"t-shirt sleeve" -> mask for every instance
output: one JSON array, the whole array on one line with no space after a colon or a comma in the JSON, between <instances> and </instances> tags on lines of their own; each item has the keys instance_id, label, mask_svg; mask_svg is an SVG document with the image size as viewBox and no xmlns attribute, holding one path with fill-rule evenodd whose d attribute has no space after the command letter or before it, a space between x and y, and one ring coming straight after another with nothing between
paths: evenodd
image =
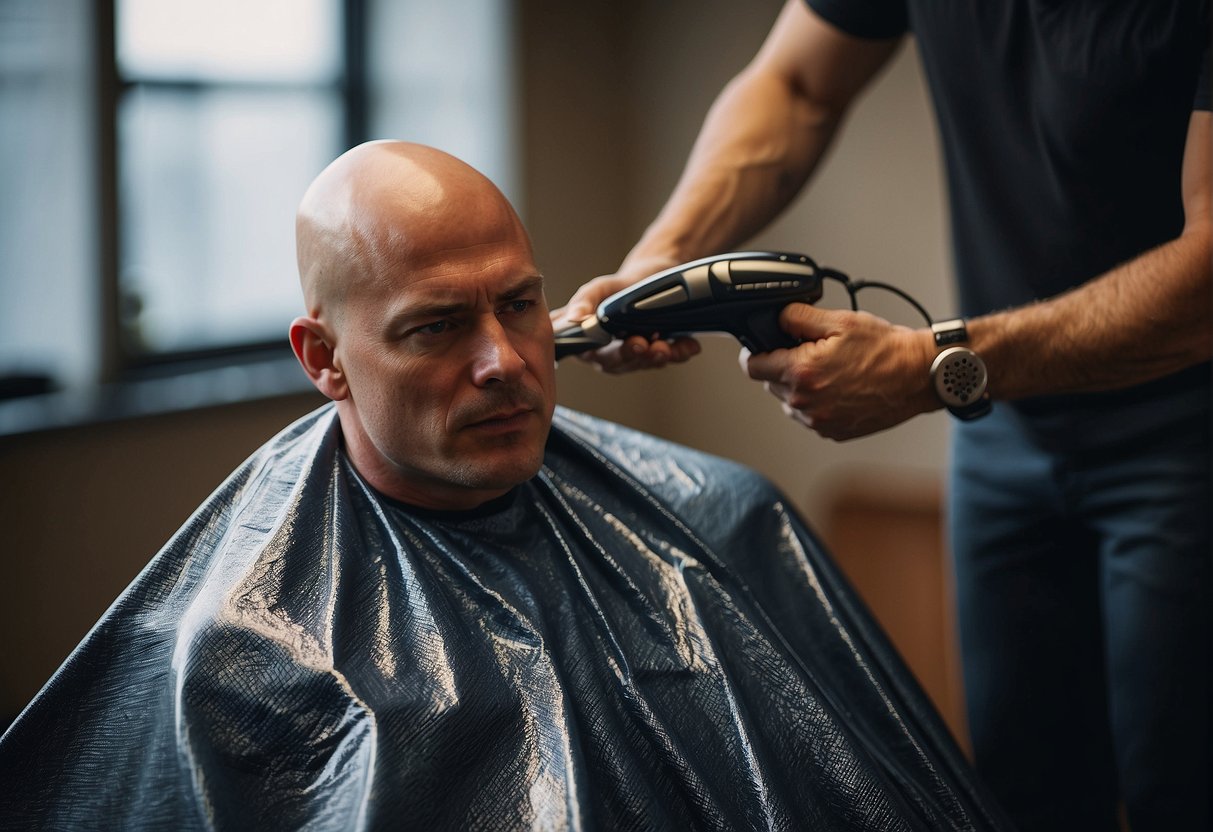
<instances>
[{"instance_id":1,"label":"t-shirt sleeve","mask_svg":"<svg viewBox=\"0 0 1213 832\"><path fill-rule=\"evenodd\" d=\"M805 0L808 6L825 20L848 34L863 38L881 39L894 37L905 33L908 29L908 14L903 0Z\"/></svg>"},{"instance_id":2,"label":"t-shirt sleeve","mask_svg":"<svg viewBox=\"0 0 1213 832\"><path fill-rule=\"evenodd\" d=\"M1201 61L1199 78L1193 108L1197 110L1213 110L1213 91L1211 91L1211 71L1210 62L1213 58L1210 49L1207 47Z\"/></svg>"}]
</instances>

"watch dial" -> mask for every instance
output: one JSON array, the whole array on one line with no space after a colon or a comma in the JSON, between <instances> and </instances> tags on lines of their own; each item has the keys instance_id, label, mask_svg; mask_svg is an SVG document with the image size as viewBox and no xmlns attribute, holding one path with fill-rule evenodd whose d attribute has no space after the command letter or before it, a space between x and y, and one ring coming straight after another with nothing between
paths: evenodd
<instances>
[{"instance_id":1,"label":"watch dial","mask_svg":"<svg viewBox=\"0 0 1213 832\"><path fill-rule=\"evenodd\" d=\"M937 377L937 387L942 398L946 401L961 405L968 403L983 393L986 380L986 371L984 365L974 353L965 349L958 349L946 358Z\"/></svg>"}]
</instances>

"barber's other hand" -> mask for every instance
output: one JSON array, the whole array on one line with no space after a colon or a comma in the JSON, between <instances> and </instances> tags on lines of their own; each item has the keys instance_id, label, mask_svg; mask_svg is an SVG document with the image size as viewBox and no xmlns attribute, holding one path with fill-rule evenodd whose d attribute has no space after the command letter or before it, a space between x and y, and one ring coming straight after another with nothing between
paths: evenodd
<instances>
[{"instance_id":1,"label":"barber's other hand","mask_svg":"<svg viewBox=\"0 0 1213 832\"><path fill-rule=\"evenodd\" d=\"M576 355L579 359L595 365L604 372L619 373L642 369L661 367L667 364L684 362L700 352L701 346L695 338L683 337L668 341L663 339L651 340L642 336L631 336L626 339L613 341L604 347ZM551 312L553 327L557 330L580 322L594 314L599 304L609 296L667 268L678 265L678 262L662 259L648 259L625 264L615 274L596 277L579 288L565 306Z\"/></svg>"},{"instance_id":2,"label":"barber's other hand","mask_svg":"<svg viewBox=\"0 0 1213 832\"><path fill-rule=\"evenodd\" d=\"M780 400L785 413L827 439L843 440L865 436L894 426L918 414L941 407L930 389L928 371L935 351L930 330L916 330L894 325L869 313L823 309L800 303L789 304L779 316L782 329L805 342L795 347L756 355L743 348L738 361L751 378L765 382L765 388Z\"/></svg>"}]
</instances>

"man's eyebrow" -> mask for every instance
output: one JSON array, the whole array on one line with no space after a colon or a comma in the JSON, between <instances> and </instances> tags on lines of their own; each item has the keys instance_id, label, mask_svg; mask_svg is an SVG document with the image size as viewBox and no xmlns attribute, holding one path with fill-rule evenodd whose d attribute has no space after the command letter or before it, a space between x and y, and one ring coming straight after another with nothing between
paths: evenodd
<instances>
[{"instance_id":1,"label":"man's eyebrow","mask_svg":"<svg viewBox=\"0 0 1213 832\"><path fill-rule=\"evenodd\" d=\"M408 304L401 309L393 317L397 319L405 319L417 317L430 317L454 314L466 308L470 305L463 301L452 301L448 302L438 301L429 302L423 301L416 301Z\"/></svg>"},{"instance_id":2,"label":"man's eyebrow","mask_svg":"<svg viewBox=\"0 0 1213 832\"><path fill-rule=\"evenodd\" d=\"M409 302L391 316L391 326L396 326L419 318L423 319L453 315L465 310L471 306L464 300L446 300L439 298L428 302L424 299ZM496 300L507 302L536 291L542 292L544 287L544 278L537 274L527 276L495 296Z\"/></svg>"},{"instance_id":3,"label":"man's eyebrow","mask_svg":"<svg viewBox=\"0 0 1213 832\"><path fill-rule=\"evenodd\" d=\"M459 300L446 300L437 298L427 302L425 299L411 300L398 306L387 318L385 326L388 331L395 332L414 325L418 322L441 318L457 314L469 307L466 302Z\"/></svg>"},{"instance_id":4,"label":"man's eyebrow","mask_svg":"<svg viewBox=\"0 0 1213 832\"><path fill-rule=\"evenodd\" d=\"M512 300L522 295L537 291L542 292L544 287L544 279L542 275L529 275L514 286L507 289L498 296L500 298L504 300Z\"/></svg>"}]
</instances>

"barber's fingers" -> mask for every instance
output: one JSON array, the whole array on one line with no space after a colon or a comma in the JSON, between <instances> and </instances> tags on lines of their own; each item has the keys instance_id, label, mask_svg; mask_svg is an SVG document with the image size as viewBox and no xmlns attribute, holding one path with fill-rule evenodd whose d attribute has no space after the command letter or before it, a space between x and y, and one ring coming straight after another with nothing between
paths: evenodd
<instances>
[{"instance_id":1,"label":"barber's fingers","mask_svg":"<svg viewBox=\"0 0 1213 832\"><path fill-rule=\"evenodd\" d=\"M813 427L812 410L816 407L824 380L828 375L823 365L832 351L832 339L841 331L843 321L834 310L820 310L806 304L797 303L788 305L781 313L780 324L784 331L796 337L802 342L799 346L756 354L742 348L739 359L742 370L752 379L763 382L766 390L778 399L787 415L809 427Z\"/></svg>"},{"instance_id":2,"label":"barber's fingers","mask_svg":"<svg viewBox=\"0 0 1213 832\"><path fill-rule=\"evenodd\" d=\"M613 342L601 348L577 355L578 359L595 365L604 372L615 374L638 370L659 368L671 364L684 362L701 352L701 346L697 340L687 337L681 337L670 341L659 339L651 341L641 336L631 336L626 339Z\"/></svg>"},{"instance_id":3,"label":"barber's fingers","mask_svg":"<svg viewBox=\"0 0 1213 832\"><path fill-rule=\"evenodd\" d=\"M790 388L785 382L784 370L791 365L791 350L776 350L769 353L753 353L747 348L743 347L739 350L738 361L741 370L755 380L762 381L766 391L781 399L785 398Z\"/></svg>"},{"instance_id":4,"label":"barber's fingers","mask_svg":"<svg viewBox=\"0 0 1213 832\"><path fill-rule=\"evenodd\" d=\"M617 292L621 291L650 276L676 265L676 261L664 256L629 256L616 273L601 275L590 280L576 290L564 308L558 311L562 319L572 323L578 323L593 314L601 302ZM557 318L554 312L553 319Z\"/></svg>"},{"instance_id":5,"label":"barber's fingers","mask_svg":"<svg viewBox=\"0 0 1213 832\"><path fill-rule=\"evenodd\" d=\"M564 307L553 312L553 321L556 322L558 315L561 322L569 324L578 323L593 314L602 301L616 292L631 285L634 281L629 279L626 275L613 274L595 277L577 289Z\"/></svg>"},{"instance_id":6,"label":"barber's fingers","mask_svg":"<svg viewBox=\"0 0 1213 832\"><path fill-rule=\"evenodd\" d=\"M743 347L739 354L739 363L742 370L754 380L766 382L769 390L777 395L786 389L798 367L800 360L800 348L778 349L762 353L754 353Z\"/></svg>"},{"instance_id":7,"label":"barber's fingers","mask_svg":"<svg viewBox=\"0 0 1213 832\"><path fill-rule=\"evenodd\" d=\"M782 330L802 342L802 346L752 355L744 350L741 359L742 369L755 380L783 383L784 387L803 387L805 374L811 374L813 365L823 357L812 345L821 344L845 332L849 320L853 325L855 313L847 310L823 309L802 303L790 303L780 312L779 324Z\"/></svg>"},{"instance_id":8,"label":"barber's fingers","mask_svg":"<svg viewBox=\"0 0 1213 832\"><path fill-rule=\"evenodd\" d=\"M803 303L790 303L781 312L779 322L784 331L802 341L816 341L839 333L844 318L854 313L848 311L822 308Z\"/></svg>"},{"instance_id":9,"label":"barber's fingers","mask_svg":"<svg viewBox=\"0 0 1213 832\"><path fill-rule=\"evenodd\" d=\"M578 288L565 306L551 310L550 315L554 329L560 330L580 323L593 314L601 301L628 285L626 278L622 278L617 275L604 275L592 279Z\"/></svg>"},{"instance_id":10,"label":"barber's fingers","mask_svg":"<svg viewBox=\"0 0 1213 832\"><path fill-rule=\"evenodd\" d=\"M807 411L812 408L816 391L815 372L810 359L806 359L802 348L776 350L768 353L752 354L744 348L738 357L741 367L752 379L763 382L765 390L779 400L786 414L812 428L812 421Z\"/></svg>"},{"instance_id":11,"label":"barber's fingers","mask_svg":"<svg viewBox=\"0 0 1213 832\"><path fill-rule=\"evenodd\" d=\"M637 370L663 367L668 364L685 362L702 351L699 342L693 338L683 337L667 340L632 336L577 356L582 361L596 365L600 370L610 373L622 373ZM579 323L594 314L600 304L615 293L626 289L638 282L676 264L667 257L630 257L617 273L596 277L579 287L565 306L550 313L556 331Z\"/></svg>"},{"instance_id":12,"label":"barber's fingers","mask_svg":"<svg viewBox=\"0 0 1213 832\"><path fill-rule=\"evenodd\" d=\"M798 422L811 430L815 428L813 417L804 411L796 408L785 402L781 402L781 407L784 414L793 420Z\"/></svg>"}]
</instances>

